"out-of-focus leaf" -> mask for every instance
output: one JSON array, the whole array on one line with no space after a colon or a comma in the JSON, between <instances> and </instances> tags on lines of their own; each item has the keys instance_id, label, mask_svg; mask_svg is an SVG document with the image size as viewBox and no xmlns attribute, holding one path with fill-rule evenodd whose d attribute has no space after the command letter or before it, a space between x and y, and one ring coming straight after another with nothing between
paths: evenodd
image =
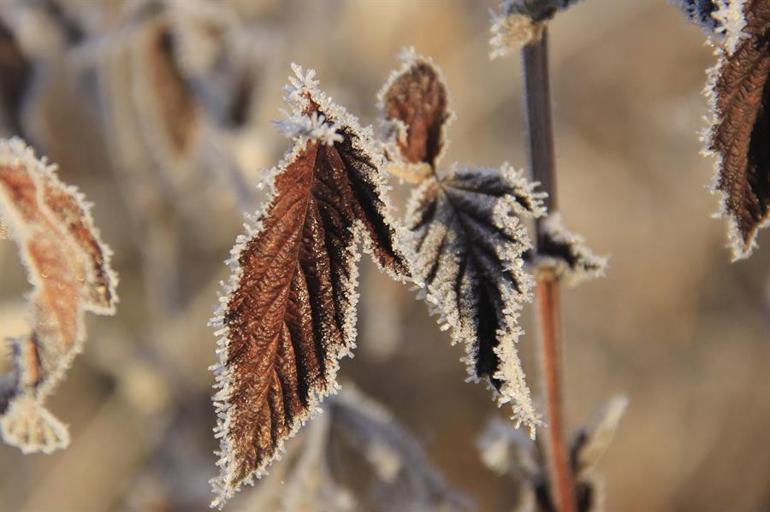
<instances>
[{"instance_id":1,"label":"out-of-focus leaf","mask_svg":"<svg viewBox=\"0 0 770 512\"><path fill-rule=\"evenodd\" d=\"M444 479L432 465L417 441L395 421L389 413L347 384L342 392L330 398L324 406L325 413L311 424L301 437L291 442L280 468L276 469L247 496L241 511L268 510L279 512L313 512L367 510L374 512L457 512L471 510L471 505L467 499L448 486Z\"/></svg>"},{"instance_id":2,"label":"out-of-focus leaf","mask_svg":"<svg viewBox=\"0 0 770 512\"><path fill-rule=\"evenodd\" d=\"M770 88L767 81L770 70L770 3L763 0L730 1L712 14L721 23L717 30L723 37L717 44L718 64L711 72L707 93L711 103L712 124L705 137L707 150L716 156L717 164L714 188L722 194L722 212L730 221L730 240L734 258L746 258L756 245L755 239L758 229L767 224L770 199Z\"/></svg>"},{"instance_id":3,"label":"out-of-focus leaf","mask_svg":"<svg viewBox=\"0 0 770 512\"><path fill-rule=\"evenodd\" d=\"M573 469L577 476L584 476L594 468L611 443L616 431L628 405L628 399L623 396L618 396L609 401L597 415L591 425L578 431L573 439L571 449L571 462Z\"/></svg>"},{"instance_id":4,"label":"out-of-focus leaf","mask_svg":"<svg viewBox=\"0 0 770 512\"><path fill-rule=\"evenodd\" d=\"M557 512L551 493L547 469L545 465L544 446L523 436L509 424L498 420L493 420L480 438L478 445L483 463L494 471L510 478L518 485L518 501L514 509L518 512ZM595 473L596 464L611 442L629 401L623 396L613 398L597 415L589 427L578 430L572 441L570 451L570 464L574 479L574 494L577 512L600 512L603 508L602 481Z\"/></svg>"},{"instance_id":5,"label":"out-of-focus leaf","mask_svg":"<svg viewBox=\"0 0 770 512\"><path fill-rule=\"evenodd\" d=\"M84 313L113 314L117 299L115 288L117 279L110 266L111 251L101 241L90 214L90 208L76 189L63 184L55 174L55 168L36 158L33 152L17 139L0 142L0 213L18 247L34 289L30 297L31 333L13 341L14 384L12 393L6 393L9 401L0 408L5 411L0 422L0 432L7 443L17 446L24 452L49 452L68 445L67 429L44 408L43 401L59 381L75 356L81 350L85 336Z\"/></svg>"},{"instance_id":6,"label":"out-of-focus leaf","mask_svg":"<svg viewBox=\"0 0 770 512\"><path fill-rule=\"evenodd\" d=\"M362 242L381 268L402 279L408 274L407 262L401 252L399 236L388 214L380 170L382 159L371 139L371 129L361 129L356 119L318 90L313 71L305 73L297 66L286 96L293 110L289 118L277 126L295 141L283 161L267 175L273 195L265 209L248 223L248 232L239 238L229 263L233 271L221 307L212 322L220 336L220 365L215 370L220 390L215 397L219 418L217 434L221 439L221 476L213 481L216 506L220 506L244 484L261 475L282 449L285 440L292 436L316 409L323 398L337 389L336 376L340 358L350 354L355 344L358 242Z\"/></svg>"}]
</instances>

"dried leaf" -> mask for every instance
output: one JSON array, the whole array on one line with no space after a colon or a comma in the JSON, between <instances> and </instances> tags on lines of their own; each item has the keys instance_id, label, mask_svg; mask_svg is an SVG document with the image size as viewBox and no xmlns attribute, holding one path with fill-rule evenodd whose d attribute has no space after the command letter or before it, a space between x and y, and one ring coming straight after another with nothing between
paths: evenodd
<instances>
[{"instance_id":1,"label":"dried leaf","mask_svg":"<svg viewBox=\"0 0 770 512\"><path fill-rule=\"evenodd\" d=\"M322 399L337 389L336 376L340 358L350 354L355 344L358 242L362 241L380 267L403 280L407 273L407 263L399 248L399 237L387 211L382 179L379 175L382 160L371 140L371 129L363 130L356 119L318 90L313 71L305 73L297 66L286 95L293 109L289 119L278 126L295 140L292 148L267 178L273 194L268 206L247 224L247 234L239 238L229 263L233 270L220 311L212 321L220 336L220 366L215 370L220 390L215 397L219 418L217 434L221 439L221 476L213 482L216 506L220 506L244 484L262 475L285 443L314 412Z\"/></svg>"},{"instance_id":2,"label":"dried leaf","mask_svg":"<svg viewBox=\"0 0 770 512\"><path fill-rule=\"evenodd\" d=\"M718 31L724 36L717 49L719 63L710 73L710 83L706 90L712 106L711 118L712 124L705 137L707 151L717 157L714 188L722 194L722 214L728 217L730 222L730 238L734 259L748 257L756 244L755 240L758 229L767 224L770 199L770 112L770 87L767 82L770 71L770 40L767 36L770 26L770 4L762 0L739 0L722 5L713 15L721 23Z\"/></svg>"},{"instance_id":3,"label":"dried leaf","mask_svg":"<svg viewBox=\"0 0 770 512\"><path fill-rule=\"evenodd\" d=\"M30 334L13 341L14 389L0 422L0 432L7 443L17 446L26 453L39 451L46 453L68 445L67 429L44 408L43 401L61 379L64 372L81 349L85 338L84 311L100 314L114 314L117 297L115 291L116 277L110 266L111 251L101 241L90 214L90 208L76 189L64 185L55 174L55 168L36 158L33 152L19 139L0 142L0 213L16 243L34 289L30 297Z\"/></svg>"},{"instance_id":4,"label":"dried leaf","mask_svg":"<svg viewBox=\"0 0 770 512\"><path fill-rule=\"evenodd\" d=\"M517 323L522 304L530 300L533 279L523 268L522 254L531 247L527 231L519 219L543 215L542 194L537 193L522 173L505 164L499 169L481 169L457 167L435 179L428 180L415 190L408 206L407 227L413 233L417 260L415 271L417 277L427 283L427 300L437 306L443 328L450 328L453 341L465 344L466 358L470 380L487 379L499 393L499 403L513 402L514 418L529 427L533 435L538 421L517 353L516 344L523 331Z\"/></svg>"},{"instance_id":5,"label":"dried leaf","mask_svg":"<svg viewBox=\"0 0 770 512\"><path fill-rule=\"evenodd\" d=\"M603 276L607 266L607 258L595 255L586 244L583 237L570 231L564 226L560 214L552 213L541 221L540 236L534 258L534 265L539 270L546 270L553 273L570 285L575 285L585 280Z\"/></svg>"},{"instance_id":6,"label":"dried leaf","mask_svg":"<svg viewBox=\"0 0 770 512\"><path fill-rule=\"evenodd\" d=\"M426 164L434 170L447 144L445 133L448 122L453 118L449 105L448 91L440 71L436 68L432 61L418 55L410 48L401 53L402 67L391 74L378 95L378 106L384 117L388 137L392 145L396 147L401 160L408 164Z\"/></svg>"}]
</instances>

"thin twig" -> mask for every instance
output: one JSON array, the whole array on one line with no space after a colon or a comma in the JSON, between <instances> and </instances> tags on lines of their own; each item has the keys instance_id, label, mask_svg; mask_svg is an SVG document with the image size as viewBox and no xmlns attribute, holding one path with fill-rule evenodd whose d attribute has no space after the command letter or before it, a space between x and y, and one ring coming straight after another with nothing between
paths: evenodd
<instances>
[{"instance_id":1,"label":"thin twig","mask_svg":"<svg viewBox=\"0 0 770 512\"><path fill-rule=\"evenodd\" d=\"M540 272L537 277L536 291L540 333L540 360L547 426L543 432L546 436L547 462L551 491L557 510L561 512L575 512L574 485L564 436L562 378L562 339L559 283L551 272ZM551 111L548 66L548 28L544 28L540 39L524 46L522 52L525 80L525 101L527 112L527 129L529 141L529 161L533 179L540 182L542 189L549 194L545 202L549 213L556 211L557 207L554 143ZM543 234L541 218L536 224L537 242L541 245Z\"/></svg>"}]
</instances>

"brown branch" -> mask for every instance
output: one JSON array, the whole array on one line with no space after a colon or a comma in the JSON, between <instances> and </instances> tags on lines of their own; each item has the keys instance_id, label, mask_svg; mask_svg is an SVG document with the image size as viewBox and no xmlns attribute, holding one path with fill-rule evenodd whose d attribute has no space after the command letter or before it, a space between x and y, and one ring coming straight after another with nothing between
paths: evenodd
<instances>
[{"instance_id":1,"label":"brown branch","mask_svg":"<svg viewBox=\"0 0 770 512\"><path fill-rule=\"evenodd\" d=\"M562 338L559 283L553 273L545 271L538 274L536 291L540 333L540 362L547 426L543 433L546 438L546 452L551 494L558 512L572 512L576 511L573 480L564 433L563 410ZM542 190L549 193L545 203L550 214L557 209L554 145L550 98L550 89L548 69L548 31L544 27L541 38L524 46L522 52L525 81L525 101L527 112L527 130L529 141L529 161L533 179L541 183ZM538 219L536 226L538 245L543 241L542 219Z\"/></svg>"}]
</instances>

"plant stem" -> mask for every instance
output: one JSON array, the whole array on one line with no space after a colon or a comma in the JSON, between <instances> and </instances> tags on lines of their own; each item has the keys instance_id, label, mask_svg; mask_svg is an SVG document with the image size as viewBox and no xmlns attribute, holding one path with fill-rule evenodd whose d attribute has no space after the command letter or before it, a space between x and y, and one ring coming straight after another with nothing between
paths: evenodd
<instances>
[{"instance_id":1,"label":"plant stem","mask_svg":"<svg viewBox=\"0 0 770 512\"><path fill-rule=\"evenodd\" d=\"M540 361L547 427L544 431L546 438L546 454L551 492L557 510L561 512L576 512L574 485L564 433L563 409L562 338L559 282L553 272L538 272L536 291L540 333ZM554 213L557 208L555 163L548 63L548 32L545 26L540 38L524 46L522 53L525 81L525 101L527 112L527 129L529 141L529 161L533 179L540 182L542 190L549 194L545 201L548 213ZM537 245L541 245L543 239L542 218L536 221Z\"/></svg>"}]
</instances>

